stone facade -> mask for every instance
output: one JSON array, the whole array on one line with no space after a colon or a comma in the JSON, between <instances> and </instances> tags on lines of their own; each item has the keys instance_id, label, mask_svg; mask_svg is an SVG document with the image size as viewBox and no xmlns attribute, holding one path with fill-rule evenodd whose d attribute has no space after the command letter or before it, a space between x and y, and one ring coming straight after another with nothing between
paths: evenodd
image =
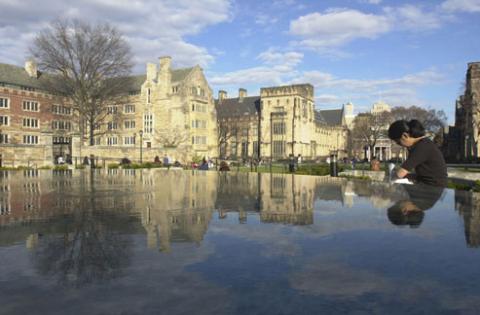
<instances>
[{"instance_id":1,"label":"stone facade","mask_svg":"<svg viewBox=\"0 0 480 315\"><path fill-rule=\"evenodd\" d=\"M457 99L455 109L455 125L449 128L448 134L445 138L444 148L444 152L448 160L455 161L469 161L479 159L480 149L479 139L480 117L480 62L473 62L468 64L468 68L466 76L465 92Z\"/></svg>"},{"instance_id":2,"label":"stone facade","mask_svg":"<svg viewBox=\"0 0 480 315\"><path fill-rule=\"evenodd\" d=\"M128 93L128 98L124 104L112 104L108 109L108 118L96 129L95 145L89 147L86 135L78 128L78 119L68 104L68 100L55 98L41 91L41 75L32 61L27 62L24 69L16 66L0 64L0 136L1 158L3 166L33 165L40 166L53 164L58 156L78 162L82 161L83 157L93 155L103 160L118 161L125 157L133 161L154 161L154 157L167 155L174 160L188 163L194 156L205 157L217 156L216 127L216 114L212 92L200 66L182 69L171 69L171 57L161 57L157 68L157 64L147 63L146 75L132 76L132 85Z\"/></svg>"},{"instance_id":3,"label":"stone facade","mask_svg":"<svg viewBox=\"0 0 480 315\"><path fill-rule=\"evenodd\" d=\"M240 89L238 98L228 98L225 91L220 91L216 104L218 119L219 133L224 128L229 128L230 134L221 145L220 152L220 157L237 158L271 158L275 160L286 159L290 156L301 156L306 159L315 159L328 156L332 151L345 152L347 130L342 110L326 111L317 111L314 107L314 87L308 83L295 85L261 88L259 96L247 97L245 89Z\"/></svg>"}]
</instances>

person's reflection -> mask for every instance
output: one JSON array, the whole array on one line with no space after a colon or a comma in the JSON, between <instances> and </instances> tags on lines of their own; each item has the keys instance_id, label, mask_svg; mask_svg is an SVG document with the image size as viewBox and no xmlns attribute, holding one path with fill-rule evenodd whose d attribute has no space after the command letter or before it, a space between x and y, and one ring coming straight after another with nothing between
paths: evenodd
<instances>
[{"instance_id":1,"label":"person's reflection","mask_svg":"<svg viewBox=\"0 0 480 315\"><path fill-rule=\"evenodd\" d=\"M408 197L407 199L400 200L387 210L387 215L390 222L395 225L407 225L413 228L420 226L424 218L424 211L425 211L433 207L442 195L444 188L440 187L430 186L420 184L416 185L402 185Z\"/></svg>"}]
</instances>

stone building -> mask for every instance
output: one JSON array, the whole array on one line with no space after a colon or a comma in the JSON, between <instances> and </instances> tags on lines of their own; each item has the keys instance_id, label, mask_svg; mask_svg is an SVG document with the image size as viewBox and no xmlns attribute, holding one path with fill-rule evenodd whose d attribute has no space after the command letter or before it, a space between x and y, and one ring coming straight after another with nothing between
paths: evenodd
<instances>
[{"instance_id":1,"label":"stone building","mask_svg":"<svg viewBox=\"0 0 480 315\"><path fill-rule=\"evenodd\" d=\"M193 156L207 157L217 155L216 132L216 115L212 93L201 67L197 66L189 68L171 69L171 57L160 57L158 68L156 64L148 63L146 69L146 74L133 77L133 83L129 92L129 98L126 103L112 106L112 114L109 121L101 127L107 130L105 134L96 138L95 146L84 146L82 150L79 143L78 152L86 156L91 154L104 158L117 158L127 157L133 160L154 161L156 156L161 157L167 155L173 159L183 162L190 161ZM113 114L119 112L122 114L119 123Z\"/></svg>"},{"instance_id":2,"label":"stone building","mask_svg":"<svg viewBox=\"0 0 480 315\"><path fill-rule=\"evenodd\" d=\"M372 155L376 158L382 161L388 160L395 157L398 158L403 158L405 155L398 145L392 145L392 141L387 137L388 124L387 124L381 128L380 133L373 148L373 152L371 152L371 148L367 145L366 140L361 138L354 134L351 134L352 148L352 155L360 159L365 159L369 160ZM391 107L382 101L378 101L372 105L370 113L362 113L356 116L357 121L363 117L368 120L369 115L380 115L391 111ZM351 131L354 127L354 121L351 122Z\"/></svg>"},{"instance_id":3,"label":"stone building","mask_svg":"<svg viewBox=\"0 0 480 315\"><path fill-rule=\"evenodd\" d=\"M93 155L99 158L116 161L126 157L134 161L153 161L156 156L168 155L174 160L185 162L190 161L193 156L217 156L216 129L216 115L212 92L200 66L180 69L171 69L171 57L160 57L159 67L152 63L147 64L146 75L132 76L132 85L128 92L128 97L124 104L113 104L107 108L107 119L97 127L94 145L89 146L85 133L86 129L78 124L79 120L66 99L52 96L42 90L42 74L38 71L33 61L28 61L23 68L6 64L0 64L0 133L1 161L4 166L32 165L37 166L50 165L55 162L58 156L80 162L83 157Z\"/></svg>"},{"instance_id":4,"label":"stone building","mask_svg":"<svg viewBox=\"0 0 480 315\"><path fill-rule=\"evenodd\" d=\"M226 91L219 91L219 95L216 105L218 125L220 157L237 158L271 158L277 160L299 155L307 159L314 159L327 156L333 151L345 152L346 136L347 131L343 109L339 110L317 111L314 107L314 87L308 83L295 85L261 88L259 96L248 97L246 89L239 89L238 98L228 98Z\"/></svg>"},{"instance_id":5,"label":"stone building","mask_svg":"<svg viewBox=\"0 0 480 315\"><path fill-rule=\"evenodd\" d=\"M447 159L453 161L469 161L478 159L480 150L479 138L480 116L480 62L473 62L468 64L468 68L466 76L465 87L465 92L457 99L455 109L455 125L449 128L448 133L445 138L443 149Z\"/></svg>"}]
</instances>

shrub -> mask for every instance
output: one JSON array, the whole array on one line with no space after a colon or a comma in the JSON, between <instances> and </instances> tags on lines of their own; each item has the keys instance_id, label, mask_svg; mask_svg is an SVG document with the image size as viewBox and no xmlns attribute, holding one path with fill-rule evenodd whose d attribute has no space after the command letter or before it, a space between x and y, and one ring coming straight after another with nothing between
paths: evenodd
<instances>
[{"instance_id":1,"label":"shrub","mask_svg":"<svg viewBox=\"0 0 480 315\"><path fill-rule=\"evenodd\" d=\"M119 168L119 164L115 163L109 163L107 166L108 169L117 169Z\"/></svg>"},{"instance_id":2,"label":"shrub","mask_svg":"<svg viewBox=\"0 0 480 315\"><path fill-rule=\"evenodd\" d=\"M64 171L68 170L68 166L66 165L58 165L54 166L53 170L56 171Z\"/></svg>"},{"instance_id":3,"label":"shrub","mask_svg":"<svg viewBox=\"0 0 480 315\"><path fill-rule=\"evenodd\" d=\"M124 165L127 164L131 164L131 160L125 157L123 159L122 157L120 164Z\"/></svg>"}]
</instances>

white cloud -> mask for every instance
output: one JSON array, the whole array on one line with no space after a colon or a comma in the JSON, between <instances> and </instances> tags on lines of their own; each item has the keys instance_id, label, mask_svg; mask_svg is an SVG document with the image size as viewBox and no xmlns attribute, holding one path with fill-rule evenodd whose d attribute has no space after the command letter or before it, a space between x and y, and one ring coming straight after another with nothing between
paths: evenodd
<instances>
[{"instance_id":1,"label":"white cloud","mask_svg":"<svg viewBox=\"0 0 480 315\"><path fill-rule=\"evenodd\" d=\"M443 17L436 11L427 11L420 7L414 5L408 4L403 6L394 8L388 7L384 9L385 14L388 18L395 26L399 30L415 30L413 31L435 29L441 27L443 21Z\"/></svg>"},{"instance_id":2,"label":"white cloud","mask_svg":"<svg viewBox=\"0 0 480 315\"><path fill-rule=\"evenodd\" d=\"M173 62L178 66L190 66L195 63L205 66L213 61L214 57L207 48L187 42L186 37L200 33L209 26L230 20L231 0L202 0L198 1L178 0L166 0L162 1L148 0L144 1L82 0L77 1L73 4L58 0L45 0L40 7L36 0L27 0L20 2L5 2L1 3L0 18L4 26L0 26L0 30L2 41L18 41L18 37L32 37L52 20L59 17L76 18L93 22L109 22L118 27L125 35L131 44L138 63L138 70L144 71L144 63L162 55L170 55L174 57ZM7 47L0 52L0 59L23 64L28 45L31 41L25 41L21 44ZM35 8L35 14L32 14L31 8ZM15 26L11 32L6 29Z\"/></svg>"},{"instance_id":3,"label":"white cloud","mask_svg":"<svg viewBox=\"0 0 480 315\"><path fill-rule=\"evenodd\" d=\"M476 13L480 12L480 0L446 0L448 1L444 1L441 5L441 8L447 11L452 12L465 12Z\"/></svg>"},{"instance_id":4,"label":"white cloud","mask_svg":"<svg viewBox=\"0 0 480 315\"><path fill-rule=\"evenodd\" d=\"M321 93L315 98L319 104L338 104L350 101L356 101L366 102L370 104L374 101L381 99L394 106L401 105L412 105L427 106L426 101L422 100L417 94L417 89L420 87L445 82L445 77L434 69L426 70L410 74L406 74L400 77L394 78L368 79L360 79L338 78L331 74L319 71L307 71L302 73L302 75L295 78L291 83L299 83L308 82L314 85L316 93Z\"/></svg>"},{"instance_id":5,"label":"white cloud","mask_svg":"<svg viewBox=\"0 0 480 315\"><path fill-rule=\"evenodd\" d=\"M333 104L338 105L339 101L339 97L337 95L329 94L321 94L315 97L317 107L320 104Z\"/></svg>"},{"instance_id":6,"label":"white cloud","mask_svg":"<svg viewBox=\"0 0 480 315\"><path fill-rule=\"evenodd\" d=\"M249 68L218 75L213 75L209 80L210 83L214 85L229 86L227 85L238 86L249 84L269 85L271 84L280 85L299 74L294 68L303 61L303 54L296 52L279 52L272 48L271 48L266 51L259 54L256 58L264 63L261 66Z\"/></svg>"},{"instance_id":7,"label":"white cloud","mask_svg":"<svg viewBox=\"0 0 480 315\"><path fill-rule=\"evenodd\" d=\"M297 36L301 38L300 44L306 47L318 50L340 46L359 38L364 38L373 39L389 31L391 27L389 20L384 16L372 14L367 14L356 10L346 9L333 9L328 10L324 13L312 13L298 18L290 22L290 34Z\"/></svg>"}]
</instances>

